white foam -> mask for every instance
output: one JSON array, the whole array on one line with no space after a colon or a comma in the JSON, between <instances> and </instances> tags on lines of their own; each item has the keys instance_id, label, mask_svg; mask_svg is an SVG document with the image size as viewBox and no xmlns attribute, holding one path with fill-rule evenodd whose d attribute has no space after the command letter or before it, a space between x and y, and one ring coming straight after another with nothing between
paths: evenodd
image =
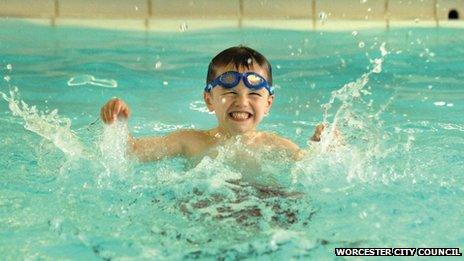
<instances>
[{"instance_id":1,"label":"white foam","mask_svg":"<svg viewBox=\"0 0 464 261\"><path fill-rule=\"evenodd\" d=\"M67 82L68 86L73 86L88 85L86 84L97 86L108 88L116 88L118 85L117 81L112 79L98 79L93 76L94 75L90 75L84 74L86 75L80 75L72 77Z\"/></svg>"},{"instance_id":2,"label":"white foam","mask_svg":"<svg viewBox=\"0 0 464 261\"><path fill-rule=\"evenodd\" d=\"M71 129L71 122L69 118L63 117L58 115L58 110L56 109L48 113L39 110L34 106L30 106L19 98L19 92L16 87L12 90L10 90L9 95L0 92L4 100L8 102L9 108L13 115L22 118L24 121L24 128L37 134L50 141L66 155L73 158L79 158L82 154L83 150L82 146L74 132Z\"/></svg>"}]
</instances>

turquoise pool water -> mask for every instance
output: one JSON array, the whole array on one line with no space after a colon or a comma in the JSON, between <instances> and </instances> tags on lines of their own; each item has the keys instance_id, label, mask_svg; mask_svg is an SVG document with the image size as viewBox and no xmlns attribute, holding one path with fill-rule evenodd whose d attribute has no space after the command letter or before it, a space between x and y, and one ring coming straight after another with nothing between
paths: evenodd
<instances>
[{"instance_id":1,"label":"turquoise pool water","mask_svg":"<svg viewBox=\"0 0 464 261\"><path fill-rule=\"evenodd\" d=\"M233 29L163 33L131 32L76 28L56 28L3 20L0 26L0 64L2 74L0 110L2 153L0 157L0 252L5 259L113 259L117 258L160 259L249 259L314 258L334 259L334 247L460 247L464 246L464 87L464 36L459 29L404 29L331 32L307 32L263 29ZM98 119L100 107L112 96L123 97L133 109L128 130L136 136L161 135L180 128L210 129L215 126L215 116L207 113L201 97L208 61L222 49L243 43L264 53L272 63L277 95L271 113L260 126L262 130L278 133L305 148L315 126L322 120L339 127L346 145L333 148L329 131L320 144L309 144L313 153L297 163L275 154L250 151L238 141L221 149L217 159L204 158L196 166L181 157L148 164L137 164L126 157L124 137L127 133L124 123L104 127ZM233 162L230 158L237 151L251 154L252 163Z\"/></svg>"}]
</instances>

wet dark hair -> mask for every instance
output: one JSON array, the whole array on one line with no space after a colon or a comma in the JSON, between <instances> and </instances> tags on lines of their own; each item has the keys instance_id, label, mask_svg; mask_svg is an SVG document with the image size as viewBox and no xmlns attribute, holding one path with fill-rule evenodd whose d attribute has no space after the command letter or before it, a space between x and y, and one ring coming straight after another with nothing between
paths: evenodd
<instances>
[{"instance_id":1,"label":"wet dark hair","mask_svg":"<svg viewBox=\"0 0 464 261\"><path fill-rule=\"evenodd\" d=\"M263 55L257 51L245 46L240 45L240 46L231 47L222 51L212 59L209 65L207 74L206 85L217 77L217 68L233 64L236 69L242 68L246 68L248 69L255 63L261 67L266 71L266 77L268 82L272 87L272 70L271 65L267 59Z\"/></svg>"}]
</instances>

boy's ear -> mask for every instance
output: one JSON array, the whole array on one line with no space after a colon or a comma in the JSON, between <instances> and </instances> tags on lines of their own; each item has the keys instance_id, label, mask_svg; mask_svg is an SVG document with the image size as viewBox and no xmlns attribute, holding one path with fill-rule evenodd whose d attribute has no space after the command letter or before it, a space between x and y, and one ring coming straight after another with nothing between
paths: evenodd
<instances>
[{"instance_id":1,"label":"boy's ear","mask_svg":"<svg viewBox=\"0 0 464 261\"><path fill-rule=\"evenodd\" d=\"M267 107L265 112L266 114L270 112L269 111L273 103L274 97L274 95L269 95L268 98L267 103Z\"/></svg>"},{"instance_id":2,"label":"boy's ear","mask_svg":"<svg viewBox=\"0 0 464 261\"><path fill-rule=\"evenodd\" d=\"M204 95L204 100L206 105L210 112L213 112L214 111L214 107L212 101L212 96L211 92L206 92L205 90Z\"/></svg>"}]
</instances>

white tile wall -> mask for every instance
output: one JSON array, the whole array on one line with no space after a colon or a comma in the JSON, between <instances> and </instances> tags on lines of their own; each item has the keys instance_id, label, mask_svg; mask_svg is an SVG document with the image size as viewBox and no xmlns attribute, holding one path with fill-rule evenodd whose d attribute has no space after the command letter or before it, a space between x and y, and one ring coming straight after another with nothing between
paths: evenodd
<instances>
[{"instance_id":1,"label":"white tile wall","mask_svg":"<svg viewBox=\"0 0 464 261\"><path fill-rule=\"evenodd\" d=\"M0 0L0 16L26 17L48 17L53 16L55 11L54 4L54 0Z\"/></svg>"},{"instance_id":2,"label":"white tile wall","mask_svg":"<svg viewBox=\"0 0 464 261\"><path fill-rule=\"evenodd\" d=\"M250 19L254 20L258 18L263 19L311 19L312 15L312 0L288 0L284 1L280 0L243 0L243 17L246 19Z\"/></svg>"},{"instance_id":3,"label":"white tile wall","mask_svg":"<svg viewBox=\"0 0 464 261\"><path fill-rule=\"evenodd\" d=\"M448 18L448 14L451 9L455 9L458 11L460 19L463 20L464 18L464 0L437 0L437 15L440 21L441 20L447 20Z\"/></svg>"},{"instance_id":4,"label":"white tile wall","mask_svg":"<svg viewBox=\"0 0 464 261\"><path fill-rule=\"evenodd\" d=\"M223 19L238 19L239 11L239 1L237 0L187 0L152 0L152 8L153 18L200 18Z\"/></svg>"},{"instance_id":5,"label":"white tile wall","mask_svg":"<svg viewBox=\"0 0 464 261\"><path fill-rule=\"evenodd\" d=\"M104 0L59 0L59 17L74 17L107 18L142 18L146 17L148 12L146 0L114 0L110 1Z\"/></svg>"},{"instance_id":6,"label":"white tile wall","mask_svg":"<svg viewBox=\"0 0 464 261\"><path fill-rule=\"evenodd\" d=\"M332 19L363 20L381 20L385 19L385 0L346 0L342 1L338 0L319 0L316 4L317 13L319 16L321 12L324 12L329 20Z\"/></svg>"},{"instance_id":7,"label":"white tile wall","mask_svg":"<svg viewBox=\"0 0 464 261\"><path fill-rule=\"evenodd\" d=\"M344 25L336 21L345 20L383 24L399 24L406 22L414 24L419 21L425 23L434 22L438 19L444 22L448 19L448 13L450 9L458 10L461 20L464 20L464 0L128 0L0 0L0 17L52 18L57 15L55 20L92 18L120 20L129 19L140 19L145 27L156 26L163 23L163 19L173 20L174 25L180 21L192 21L192 24L200 24L207 20L213 23L236 25L265 25L272 21L281 20L282 26L296 24L316 28L320 21L320 15L326 15L326 24Z\"/></svg>"},{"instance_id":8,"label":"white tile wall","mask_svg":"<svg viewBox=\"0 0 464 261\"><path fill-rule=\"evenodd\" d=\"M435 20L435 4L436 0L389 0L389 15L392 20L414 20L418 21L425 20Z\"/></svg>"}]
</instances>

